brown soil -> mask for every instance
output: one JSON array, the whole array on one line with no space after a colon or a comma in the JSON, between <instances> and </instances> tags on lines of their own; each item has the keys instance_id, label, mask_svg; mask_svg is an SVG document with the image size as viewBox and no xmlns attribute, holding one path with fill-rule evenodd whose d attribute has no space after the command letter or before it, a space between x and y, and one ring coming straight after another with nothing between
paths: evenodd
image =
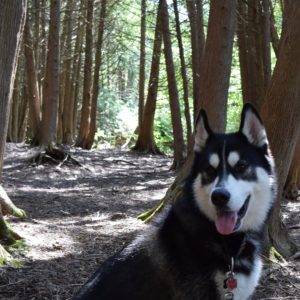
<instances>
[{"instance_id":1,"label":"brown soil","mask_svg":"<svg viewBox=\"0 0 300 300\"><path fill-rule=\"evenodd\" d=\"M4 267L0 269L0 299L20 300L48 299L63 300L70 299L74 293L105 259L121 248L133 238L135 234L146 226L136 218L141 213L153 207L163 196L174 177L174 173L170 171L171 159L165 156L157 156L143 155L123 150L111 149L92 151L86 151L72 148L68 150L81 165L75 165L68 161L61 165L50 163L42 165L33 164L31 159L37 150L23 145L8 144L6 153L3 177L3 186L15 204L26 211L32 219L22 220L10 217L9 221L13 228L26 239L29 251L16 255L24 264L22 268ZM289 259L286 263L275 264L269 269L253 299L300 299L300 270L299 259ZM300 239L299 203L289 203L284 206L284 218L293 236Z\"/></svg>"}]
</instances>

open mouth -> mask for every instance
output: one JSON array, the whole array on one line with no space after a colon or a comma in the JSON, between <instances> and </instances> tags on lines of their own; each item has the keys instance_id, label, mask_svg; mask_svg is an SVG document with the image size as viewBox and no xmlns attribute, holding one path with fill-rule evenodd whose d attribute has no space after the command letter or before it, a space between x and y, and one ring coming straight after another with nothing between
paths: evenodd
<instances>
[{"instance_id":1,"label":"open mouth","mask_svg":"<svg viewBox=\"0 0 300 300\"><path fill-rule=\"evenodd\" d=\"M238 212L234 211L221 210L217 212L217 217L215 221L215 225L218 232L223 235L228 235L239 229L240 225L241 227L241 222L247 211L249 203L250 198L250 194L246 199L243 205Z\"/></svg>"}]
</instances>

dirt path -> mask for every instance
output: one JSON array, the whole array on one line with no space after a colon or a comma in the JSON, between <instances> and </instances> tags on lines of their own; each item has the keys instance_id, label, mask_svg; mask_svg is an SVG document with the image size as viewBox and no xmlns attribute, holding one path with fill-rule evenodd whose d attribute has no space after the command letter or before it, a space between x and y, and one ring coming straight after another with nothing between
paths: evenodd
<instances>
[{"instance_id":1,"label":"dirt path","mask_svg":"<svg viewBox=\"0 0 300 300\"><path fill-rule=\"evenodd\" d=\"M51 299L60 300L68 300L79 287L93 272L101 262L121 248L132 239L134 235L146 225L136 219L137 215L152 207L159 201L174 178L174 174L169 169L172 161L168 157L139 155L131 152L118 150L87 151L72 149L72 154L84 167L64 165L59 167L54 165L34 166L29 159L33 150L25 146L8 144L6 154L3 178L4 187L16 205L26 210L33 220L27 221L10 218L10 223L26 240L30 250L18 256L24 263L24 267L18 269L7 267L0 269L0 299L15 300ZM295 259L282 265L273 268L269 276L264 279L254 299L300 299L299 282L299 265ZM294 228L293 235L299 235L299 221L293 213L293 209L286 208L286 217Z\"/></svg>"}]
</instances>

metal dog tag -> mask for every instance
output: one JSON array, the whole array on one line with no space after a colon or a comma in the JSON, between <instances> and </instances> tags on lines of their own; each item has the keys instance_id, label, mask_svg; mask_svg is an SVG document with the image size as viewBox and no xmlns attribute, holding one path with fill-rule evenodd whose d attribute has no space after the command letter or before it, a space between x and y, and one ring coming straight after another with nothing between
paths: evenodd
<instances>
[{"instance_id":1,"label":"metal dog tag","mask_svg":"<svg viewBox=\"0 0 300 300\"><path fill-rule=\"evenodd\" d=\"M234 300L234 294L231 292L226 292L225 295L225 300Z\"/></svg>"}]
</instances>

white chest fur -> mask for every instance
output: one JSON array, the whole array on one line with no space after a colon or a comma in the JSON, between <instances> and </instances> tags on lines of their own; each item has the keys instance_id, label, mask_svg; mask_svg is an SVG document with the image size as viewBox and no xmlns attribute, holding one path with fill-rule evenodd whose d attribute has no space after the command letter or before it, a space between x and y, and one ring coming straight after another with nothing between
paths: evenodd
<instances>
[{"instance_id":1,"label":"white chest fur","mask_svg":"<svg viewBox=\"0 0 300 300\"><path fill-rule=\"evenodd\" d=\"M237 281L237 288L232 291L234 295L234 300L247 300L253 293L258 283L260 276L262 268L262 263L260 258L256 258L252 267L252 269L249 275L248 276L242 273L235 273L235 277ZM225 291L224 287L225 273L218 271L215 276L215 280L220 296L221 294L221 299L224 300Z\"/></svg>"}]
</instances>

